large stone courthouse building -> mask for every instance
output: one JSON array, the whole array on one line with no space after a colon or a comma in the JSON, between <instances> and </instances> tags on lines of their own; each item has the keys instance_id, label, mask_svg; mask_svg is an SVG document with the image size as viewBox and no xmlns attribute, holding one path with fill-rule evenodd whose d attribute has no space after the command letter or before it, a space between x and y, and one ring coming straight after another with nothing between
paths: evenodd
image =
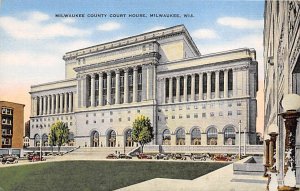
<instances>
[{"instance_id":1,"label":"large stone courthouse building","mask_svg":"<svg viewBox=\"0 0 300 191\"><path fill-rule=\"evenodd\" d=\"M48 144L47 138L51 124L58 120L68 123L70 131L70 145L93 147L130 147L135 146L131 139L132 124L136 117L141 114L149 117L154 128L154 136L153 145L232 145L238 143L239 133L239 124L241 124L241 133L247 144L256 144L256 122L257 108L256 93L258 89L258 67L255 50L246 48L233 50L211 54L201 55L184 25L179 25L173 27L146 33L106 43L68 52L63 57L65 64L65 80L31 86L31 128L30 133L31 145L39 145L41 139L44 146Z\"/></svg>"}]
</instances>

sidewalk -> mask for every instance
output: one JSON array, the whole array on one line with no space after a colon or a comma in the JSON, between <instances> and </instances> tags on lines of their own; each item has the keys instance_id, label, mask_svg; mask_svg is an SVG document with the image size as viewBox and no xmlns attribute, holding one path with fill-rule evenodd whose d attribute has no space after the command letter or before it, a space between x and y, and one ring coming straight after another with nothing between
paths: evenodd
<instances>
[{"instance_id":1,"label":"sidewalk","mask_svg":"<svg viewBox=\"0 0 300 191\"><path fill-rule=\"evenodd\" d=\"M117 190L122 191L165 191L169 190L176 191L265 191L267 183L267 179L260 176L238 175L233 175L233 163L227 166L195 179L193 180L171 179L157 178L153 179L123 188Z\"/></svg>"}]
</instances>

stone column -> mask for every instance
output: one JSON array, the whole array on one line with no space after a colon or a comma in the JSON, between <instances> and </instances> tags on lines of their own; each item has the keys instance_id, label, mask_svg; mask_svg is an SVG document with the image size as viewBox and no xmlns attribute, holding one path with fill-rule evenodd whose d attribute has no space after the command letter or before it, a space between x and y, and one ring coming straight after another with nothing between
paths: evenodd
<instances>
[{"instance_id":1,"label":"stone column","mask_svg":"<svg viewBox=\"0 0 300 191\"><path fill-rule=\"evenodd\" d=\"M191 101L195 101L195 74L192 74L191 77Z\"/></svg>"},{"instance_id":2,"label":"stone column","mask_svg":"<svg viewBox=\"0 0 300 191\"><path fill-rule=\"evenodd\" d=\"M126 68L124 70L124 103L128 103L129 90L128 75L129 70L130 69Z\"/></svg>"},{"instance_id":3,"label":"stone column","mask_svg":"<svg viewBox=\"0 0 300 191\"><path fill-rule=\"evenodd\" d=\"M163 97L162 103L166 103L166 78L162 78L162 84L163 90L163 94L162 99Z\"/></svg>"},{"instance_id":4,"label":"stone column","mask_svg":"<svg viewBox=\"0 0 300 191\"><path fill-rule=\"evenodd\" d=\"M34 99L35 98L31 97L31 116L35 115L34 114L34 108L33 110L34 106Z\"/></svg>"},{"instance_id":5,"label":"stone column","mask_svg":"<svg viewBox=\"0 0 300 191\"><path fill-rule=\"evenodd\" d=\"M55 106L54 102L55 96L53 93L51 96L51 114L54 114L54 110Z\"/></svg>"},{"instance_id":6,"label":"stone column","mask_svg":"<svg viewBox=\"0 0 300 191\"><path fill-rule=\"evenodd\" d=\"M55 113L58 114L59 112L59 94L56 94L56 106Z\"/></svg>"},{"instance_id":7,"label":"stone column","mask_svg":"<svg viewBox=\"0 0 300 191\"><path fill-rule=\"evenodd\" d=\"M207 100L211 98L211 72L207 72Z\"/></svg>"},{"instance_id":8,"label":"stone column","mask_svg":"<svg viewBox=\"0 0 300 191\"><path fill-rule=\"evenodd\" d=\"M226 68L224 71L224 98L228 98L228 71Z\"/></svg>"},{"instance_id":9,"label":"stone column","mask_svg":"<svg viewBox=\"0 0 300 191\"><path fill-rule=\"evenodd\" d=\"M46 103L47 97L45 96L43 96L43 115L46 115Z\"/></svg>"},{"instance_id":10,"label":"stone column","mask_svg":"<svg viewBox=\"0 0 300 191\"><path fill-rule=\"evenodd\" d=\"M232 89L232 97L236 97L237 95L237 73L239 69L233 69L233 74L232 72L233 76L232 81L233 79L232 84L233 84Z\"/></svg>"},{"instance_id":11,"label":"stone column","mask_svg":"<svg viewBox=\"0 0 300 191\"><path fill-rule=\"evenodd\" d=\"M201 133L201 145L207 145L207 134L205 133Z\"/></svg>"},{"instance_id":12,"label":"stone column","mask_svg":"<svg viewBox=\"0 0 300 191\"><path fill-rule=\"evenodd\" d=\"M103 106L103 73L101 73L103 72L99 73L99 106Z\"/></svg>"},{"instance_id":13,"label":"stone column","mask_svg":"<svg viewBox=\"0 0 300 191\"><path fill-rule=\"evenodd\" d=\"M107 105L110 105L111 103L111 73L109 70L107 73Z\"/></svg>"},{"instance_id":14,"label":"stone column","mask_svg":"<svg viewBox=\"0 0 300 191\"><path fill-rule=\"evenodd\" d=\"M216 76L215 83L215 97L217 100L220 96L218 95L220 95L219 91L220 93L219 88L219 71L215 71L215 78Z\"/></svg>"},{"instance_id":15,"label":"stone column","mask_svg":"<svg viewBox=\"0 0 300 191\"><path fill-rule=\"evenodd\" d=\"M38 111L39 115L42 115L42 96L39 96L39 108L38 110L39 112Z\"/></svg>"},{"instance_id":16,"label":"stone column","mask_svg":"<svg viewBox=\"0 0 300 191\"><path fill-rule=\"evenodd\" d=\"M137 80L138 74L137 76L138 72L138 69L136 65L133 69L133 102L137 102L137 97L138 83L137 84L138 78Z\"/></svg>"},{"instance_id":17,"label":"stone column","mask_svg":"<svg viewBox=\"0 0 300 191\"><path fill-rule=\"evenodd\" d=\"M148 65L142 65L142 79L143 77L142 82L142 99L143 101L147 100L147 71Z\"/></svg>"},{"instance_id":18,"label":"stone column","mask_svg":"<svg viewBox=\"0 0 300 191\"><path fill-rule=\"evenodd\" d=\"M82 89L81 87L82 91L81 93L82 97L81 95L82 100L81 103L82 101L82 106L85 108L87 105L87 91L86 93L87 87L87 76L85 76L87 75L83 76L82 83Z\"/></svg>"},{"instance_id":19,"label":"stone column","mask_svg":"<svg viewBox=\"0 0 300 191\"><path fill-rule=\"evenodd\" d=\"M69 92L69 106L68 111L69 113L72 112L73 106L73 95L72 97L73 93L71 92Z\"/></svg>"},{"instance_id":20,"label":"stone column","mask_svg":"<svg viewBox=\"0 0 300 191\"><path fill-rule=\"evenodd\" d=\"M81 100L82 94L80 93L82 93L81 89L82 89L81 83L82 85L81 78L83 78L79 75L77 75L77 96L78 100L77 101L78 107L79 109L82 105L82 101L81 103L82 98Z\"/></svg>"},{"instance_id":21,"label":"stone column","mask_svg":"<svg viewBox=\"0 0 300 191\"><path fill-rule=\"evenodd\" d=\"M95 107L95 74L92 74L91 77L91 107Z\"/></svg>"},{"instance_id":22,"label":"stone column","mask_svg":"<svg viewBox=\"0 0 300 191\"><path fill-rule=\"evenodd\" d=\"M63 93L60 93L60 109L59 113L63 113Z\"/></svg>"},{"instance_id":23,"label":"stone column","mask_svg":"<svg viewBox=\"0 0 300 191\"><path fill-rule=\"evenodd\" d=\"M172 78L173 77L169 78L169 103L172 103L172 97L173 91L172 93L173 87L172 82Z\"/></svg>"},{"instance_id":24,"label":"stone column","mask_svg":"<svg viewBox=\"0 0 300 191\"><path fill-rule=\"evenodd\" d=\"M218 137L217 141L217 145L224 145L224 133L220 132L218 132L218 135L217 139Z\"/></svg>"},{"instance_id":25,"label":"stone column","mask_svg":"<svg viewBox=\"0 0 300 191\"><path fill-rule=\"evenodd\" d=\"M116 79L115 88L115 104L120 104L120 70L118 69L117 68L115 72L116 76L115 81Z\"/></svg>"},{"instance_id":26,"label":"stone column","mask_svg":"<svg viewBox=\"0 0 300 191\"><path fill-rule=\"evenodd\" d=\"M176 79L176 101L179 102L180 102L180 76L177 76Z\"/></svg>"},{"instance_id":27,"label":"stone column","mask_svg":"<svg viewBox=\"0 0 300 191\"><path fill-rule=\"evenodd\" d=\"M147 68L147 100L153 99L153 66L154 66L153 64L149 64Z\"/></svg>"},{"instance_id":28,"label":"stone column","mask_svg":"<svg viewBox=\"0 0 300 191\"><path fill-rule=\"evenodd\" d=\"M46 113L49 114L50 114L50 95L48 95L47 98L47 109Z\"/></svg>"},{"instance_id":29,"label":"stone column","mask_svg":"<svg viewBox=\"0 0 300 191\"><path fill-rule=\"evenodd\" d=\"M199 100L203 100L203 73L199 73Z\"/></svg>"},{"instance_id":30,"label":"stone column","mask_svg":"<svg viewBox=\"0 0 300 191\"><path fill-rule=\"evenodd\" d=\"M34 116L37 116L37 109L38 111L37 104L37 97L35 97L34 100Z\"/></svg>"},{"instance_id":31,"label":"stone column","mask_svg":"<svg viewBox=\"0 0 300 191\"><path fill-rule=\"evenodd\" d=\"M64 113L67 113L68 106L67 108L68 104L68 97L67 93L64 93Z\"/></svg>"},{"instance_id":32,"label":"stone column","mask_svg":"<svg viewBox=\"0 0 300 191\"><path fill-rule=\"evenodd\" d=\"M185 75L184 76L184 100L186 103L187 100L187 96L188 98L187 93L187 77L189 76Z\"/></svg>"}]
</instances>

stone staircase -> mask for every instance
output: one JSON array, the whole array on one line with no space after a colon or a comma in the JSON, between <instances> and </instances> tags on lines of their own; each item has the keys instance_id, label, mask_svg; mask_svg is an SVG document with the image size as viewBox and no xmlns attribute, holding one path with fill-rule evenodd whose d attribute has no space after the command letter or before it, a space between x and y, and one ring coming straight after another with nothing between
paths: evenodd
<instances>
[{"instance_id":1,"label":"stone staircase","mask_svg":"<svg viewBox=\"0 0 300 191\"><path fill-rule=\"evenodd\" d=\"M61 157L62 160L94 160L105 159L108 154L115 153L124 153L124 148L116 147L81 147ZM126 154L136 148L131 147L127 147L126 146L125 151Z\"/></svg>"}]
</instances>

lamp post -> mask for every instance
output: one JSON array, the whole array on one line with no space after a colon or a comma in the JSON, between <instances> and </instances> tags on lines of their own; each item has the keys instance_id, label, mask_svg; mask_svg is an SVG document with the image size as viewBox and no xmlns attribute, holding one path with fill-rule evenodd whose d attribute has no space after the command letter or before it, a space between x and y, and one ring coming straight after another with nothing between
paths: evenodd
<instances>
[{"instance_id":1,"label":"lamp post","mask_svg":"<svg viewBox=\"0 0 300 191\"><path fill-rule=\"evenodd\" d=\"M295 161L295 146L296 138L297 120L300 116L300 112L296 111L300 109L300 96L296 94L289 94L285 95L281 103L282 107L284 108L285 112L280 114L279 115L283 117L285 125L286 132L285 143L285 152L287 156L286 159L288 160L285 162L284 173L285 177L284 178L284 186L279 187L278 191L279 190L288 191L286 190L292 191L297 190L296 185L296 179L295 175L296 171L295 166L296 166Z\"/></svg>"},{"instance_id":2,"label":"lamp post","mask_svg":"<svg viewBox=\"0 0 300 191\"><path fill-rule=\"evenodd\" d=\"M267 135L267 132L264 136L265 148L265 152L264 154L265 158L264 171L264 175L262 176L267 177L268 177L267 171L270 165L269 164L269 144L270 140L269 139L269 135Z\"/></svg>"},{"instance_id":3,"label":"lamp post","mask_svg":"<svg viewBox=\"0 0 300 191\"><path fill-rule=\"evenodd\" d=\"M42 158L42 133L41 132L42 128L42 124L39 129L40 137L40 161L43 161L41 160Z\"/></svg>"},{"instance_id":4,"label":"lamp post","mask_svg":"<svg viewBox=\"0 0 300 191\"><path fill-rule=\"evenodd\" d=\"M268 166L269 172L265 173L268 175L268 179L267 190L270 190L270 187L272 190L277 189L278 184L277 182L277 178L275 178L277 176L277 172L275 163L276 155L276 139L278 135L278 126L275 124L271 124L268 128L268 134L270 137L267 153L268 153L268 162L269 162ZM274 176L275 174L275 177Z\"/></svg>"},{"instance_id":5,"label":"lamp post","mask_svg":"<svg viewBox=\"0 0 300 191\"><path fill-rule=\"evenodd\" d=\"M244 151L243 155L246 156L246 127L245 125L244 132Z\"/></svg>"},{"instance_id":6,"label":"lamp post","mask_svg":"<svg viewBox=\"0 0 300 191\"><path fill-rule=\"evenodd\" d=\"M241 159L241 119L239 122L239 159Z\"/></svg>"}]
</instances>

